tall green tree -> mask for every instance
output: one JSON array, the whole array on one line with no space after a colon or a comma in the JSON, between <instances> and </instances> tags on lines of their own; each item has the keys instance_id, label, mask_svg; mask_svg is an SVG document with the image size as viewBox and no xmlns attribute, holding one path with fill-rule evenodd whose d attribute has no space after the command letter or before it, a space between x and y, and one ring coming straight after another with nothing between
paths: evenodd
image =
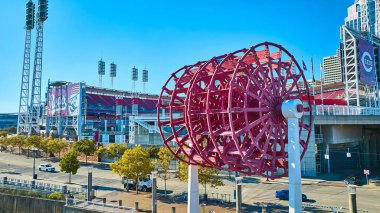
<instances>
[{"instance_id":1,"label":"tall green tree","mask_svg":"<svg viewBox=\"0 0 380 213\"><path fill-rule=\"evenodd\" d=\"M198 170L198 179L199 183L203 186L205 196L207 193L207 185L211 185L211 188L215 188L219 186L223 186L224 184L222 180L218 177L219 171L219 170L213 168L201 167L199 165ZM180 162L179 169L179 173L178 178L182 181L187 182L188 178L188 166L185 162Z\"/></svg>"},{"instance_id":2,"label":"tall green tree","mask_svg":"<svg viewBox=\"0 0 380 213\"><path fill-rule=\"evenodd\" d=\"M65 172L69 174L69 183L71 183L71 176L72 174L75 175L80 167L80 164L77 158L78 154L75 150L71 150L65 154L61 160L59 164L60 168L60 170Z\"/></svg>"},{"instance_id":3,"label":"tall green tree","mask_svg":"<svg viewBox=\"0 0 380 213\"><path fill-rule=\"evenodd\" d=\"M50 149L49 145L50 141L55 140L51 137L47 137L49 138L42 138L42 140L36 145L36 149L37 148L45 153L45 158L47 159L50 154Z\"/></svg>"},{"instance_id":4,"label":"tall green tree","mask_svg":"<svg viewBox=\"0 0 380 213\"><path fill-rule=\"evenodd\" d=\"M146 149L148 152L150 156L151 157L149 158L156 159L158 158L158 154L160 150L161 149L157 146L153 146L155 145L151 146L150 146L147 148Z\"/></svg>"},{"instance_id":5,"label":"tall green tree","mask_svg":"<svg viewBox=\"0 0 380 213\"><path fill-rule=\"evenodd\" d=\"M10 143L10 140L8 138L4 137L0 137L0 147L1 145L2 149L6 149Z\"/></svg>"},{"instance_id":6,"label":"tall green tree","mask_svg":"<svg viewBox=\"0 0 380 213\"><path fill-rule=\"evenodd\" d=\"M41 142L44 139L40 136L34 135L32 136L31 136L26 139L28 144L30 145L30 147L38 148L39 147Z\"/></svg>"},{"instance_id":7,"label":"tall green tree","mask_svg":"<svg viewBox=\"0 0 380 213\"><path fill-rule=\"evenodd\" d=\"M118 161L120 158L128 148L125 144L112 144L106 148L105 152L104 152L106 157L110 159L112 159L117 158Z\"/></svg>"},{"instance_id":8,"label":"tall green tree","mask_svg":"<svg viewBox=\"0 0 380 213\"><path fill-rule=\"evenodd\" d=\"M3 138L7 137L8 133L7 131L0 131L0 137L5 137Z\"/></svg>"},{"instance_id":9,"label":"tall green tree","mask_svg":"<svg viewBox=\"0 0 380 213\"><path fill-rule=\"evenodd\" d=\"M29 154L30 148L37 148L39 147L41 142L44 139L40 136L35 135L31 136L27 138L26 137L26 142L25 146L28 150L28 156L29 158Z\"/></svg>"},{"instance_id":10,"label":"tall green tree","mask_svg":"<svg viewBox=\"0 0 380 213\"><path fill-rule=\"evenodd\" d=\"M58 139L50 140L48 142L49 151L54 154L58 153L58 156L60 160L60 156L61 152L65 150L68 146L68 142L65 140L57 138Z\"/></svg>"},{"instance_id":11,"label":"tall green tree","mask_svg":"<svg viewBox=\"0 0 380 213\"><path fill-rule=\"evenodd\" d=\"M174 157L167 147L162 146L159 151L158 154L158 158L156 162L156 166L158 167L158 175L164 182L165 196L167 193L167 188L166 181L171 178L170 177L169 171L170 163L174 158Z\"/></svg>"},{"instance_id":12,"label":"tall green tree","mask_svg":"<svg viewBox=\"0 0 380 213\"><path fill-rule=\"evenodd\" d=\"M143 178L150 174L153 168L153 165L151 159L147 150L142 149L141 146L137 146L132 149L127 149L119 160L111 164L111 168L113 172L118 174L122 177L130 179L135 180L136 186L136 195L138 192L137 186L139 178Z\"/></svg>"},{"instance_id":13,"label":"tall green tree","mask_svg":"<svg viewBox=\"0 0 380 213\"><path fill-rule=\"evenodd\" d=\"M74 149L80 153L83 153L85 156L86 166L87 164L87 157L94 154L97 149L95 141L91 139L84 138L79 141L74 143Z\"/></svg>"},{"instance_id":14,"label":"tall green tree","mask_svg":"<svg viewBox=\"0 0 380 213\"><path fill-rule=\"evenodd\" d=\"M12 137L10 138L11 144L14 147L18 147L19 151L19 154L21 154L21 148L25 146L26 140L25 136L21 135L17 135L19 136Z\"/></svg>"}]
</instances>

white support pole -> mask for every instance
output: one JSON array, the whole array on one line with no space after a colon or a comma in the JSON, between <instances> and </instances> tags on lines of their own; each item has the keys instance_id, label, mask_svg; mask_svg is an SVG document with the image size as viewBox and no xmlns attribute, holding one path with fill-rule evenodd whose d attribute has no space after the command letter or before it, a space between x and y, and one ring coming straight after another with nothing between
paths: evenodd
<instances>
[{"instance_id":1,"label":"white support pole","mask_svg":"<svg viewBox=\"0 0 380 213\"><path fill-rule=\"evenodd\" d=\"M187 213L198 213L199 211L199 192L198 173L198 166L196 165L189 165L188 176L188 194L187 198L188 200Z\"/></svg>"},{"instance_id":2,"label":"white support pole","mask_svg":"<svg viewBox=\"0 0 380 213\"><path fill-rule=\"evenodd\" d=\"M301 167L300 156L299 121L298 119L302 117L303 113L303 109L302 102L297 99L293 100L288 100L283 102L282 107L282 112L285 118L287 118L288 124L288 158L289 180L289 213L302 213L302 202L301 179Z\"/></svg>"}]
</instances>

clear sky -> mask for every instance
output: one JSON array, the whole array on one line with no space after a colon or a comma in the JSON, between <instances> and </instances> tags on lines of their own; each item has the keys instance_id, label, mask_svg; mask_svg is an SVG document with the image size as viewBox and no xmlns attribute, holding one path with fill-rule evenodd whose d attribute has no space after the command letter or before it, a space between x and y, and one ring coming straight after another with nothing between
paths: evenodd
<instances>
[{"instance_id":1,"label":"clear sky","mask_svg":"<svg viewBox=\"0 0 380 213\"><path fill-rule=\"evenodd\" d=\"M97 62L102 57L106 62L106 75L103 79L103 86L110 87L109 64L114 61L118 66L118 73L114 85L114 89L131 90L131 69L134 65L140 70L146 67L149 71L149 80L146 92L158 94L163 84L173 71L185 65L250 46L265 41L280 43L297 57L299 61L304 57L306 64L310 65L310 57L314 56L314 62L319 63L323 56L334 55L339 45L339 26L343 25L348 6L353 4L354 0L267 0L263 1L253 0L190 0L155 1L107 0L49 0L49 17L45 24L44 33L43 74L43 94L45 92L48 79L75 82L84 81L89 85L98 85ZM25 18L25 0L0 0L0 113L18 111L25 32L24 28ZM32 52L34 52L35 40L35 30L32 39ZM319 65L315 64L317 78L319 78ZM306 73L307 78L311 78L310 68ZM141 88L142 84L138 82L137 89Z\"/></svg>"}]
</instances>

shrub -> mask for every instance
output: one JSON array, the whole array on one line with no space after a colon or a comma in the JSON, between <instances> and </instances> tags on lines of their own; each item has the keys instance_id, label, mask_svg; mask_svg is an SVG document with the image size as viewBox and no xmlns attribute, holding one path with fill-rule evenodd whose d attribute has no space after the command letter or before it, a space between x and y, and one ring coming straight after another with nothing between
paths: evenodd
<instances>
[{"instance_id":1,"label":"shrub","mask_svg":"<svg viewBox=\"0 0 380 213\"><path fill-rule=\"evenodd\" d=\"M54 200L65 200L65 196L60 192L55 192L50 194L46 197L49 199Z\"/></svg>"}]
</instances>

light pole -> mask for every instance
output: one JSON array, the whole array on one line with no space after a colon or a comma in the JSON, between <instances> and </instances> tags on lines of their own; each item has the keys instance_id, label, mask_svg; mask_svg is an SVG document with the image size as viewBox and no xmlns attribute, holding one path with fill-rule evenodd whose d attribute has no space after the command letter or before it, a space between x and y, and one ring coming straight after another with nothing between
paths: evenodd
<instances>
[{"instance_id":1,"label":"light pole","mask_svg":"<svg viewBox=\"0 0 380 213\"><path fill-rule=\"evenodd\" d=\"M36 153L37 149L36 148L32 148L33 156L33 179L37 179L37 175L35 173L35 165Z\"/></svg>"},{"instance_id":2,"label":"light pole","mask_svg":"<svg viewBox=\"0 0 380 213\"><path fill-rule=\"evenodd\" d=\"M241 177L237 177L235 178L236 182L236 213L242 213L242 187L241 182L243 178Z\"/></svg>"},{"instance_id":3,"label":"light pole","mask_svg":"<svg viewBox=\"0 0 380 213\"><path fill-rule=\"evenodd\" d=\"M152 176L152 213L157 213L157 179L156 177L158 172L157 171L153 171L151 172Z\"/></svg>"},{"instance_id":4,"label":"light pole","mask_svg":"<svg viewBox=\"0 0 380 213\"><path fill-rule=\"evenodd\" d=\"M356 196L356 190L357 186L353 185L348 185L347 188L348 186L349 195L348 193L349 205L349 213L357 213L357 209Z\"/></svg>"},{"instance_id":5,"label":"light pole","mask_svg":"<svg viewBox=\"0 0 380 213\"><path fill-rule=\"evenodd\" d=\"M93 189L92 184L92 167L90 167L92 166L88 167L88 178L87 193L87 200L90 201L92 200L92 187Z\"/></svg>"}]
</instances>

